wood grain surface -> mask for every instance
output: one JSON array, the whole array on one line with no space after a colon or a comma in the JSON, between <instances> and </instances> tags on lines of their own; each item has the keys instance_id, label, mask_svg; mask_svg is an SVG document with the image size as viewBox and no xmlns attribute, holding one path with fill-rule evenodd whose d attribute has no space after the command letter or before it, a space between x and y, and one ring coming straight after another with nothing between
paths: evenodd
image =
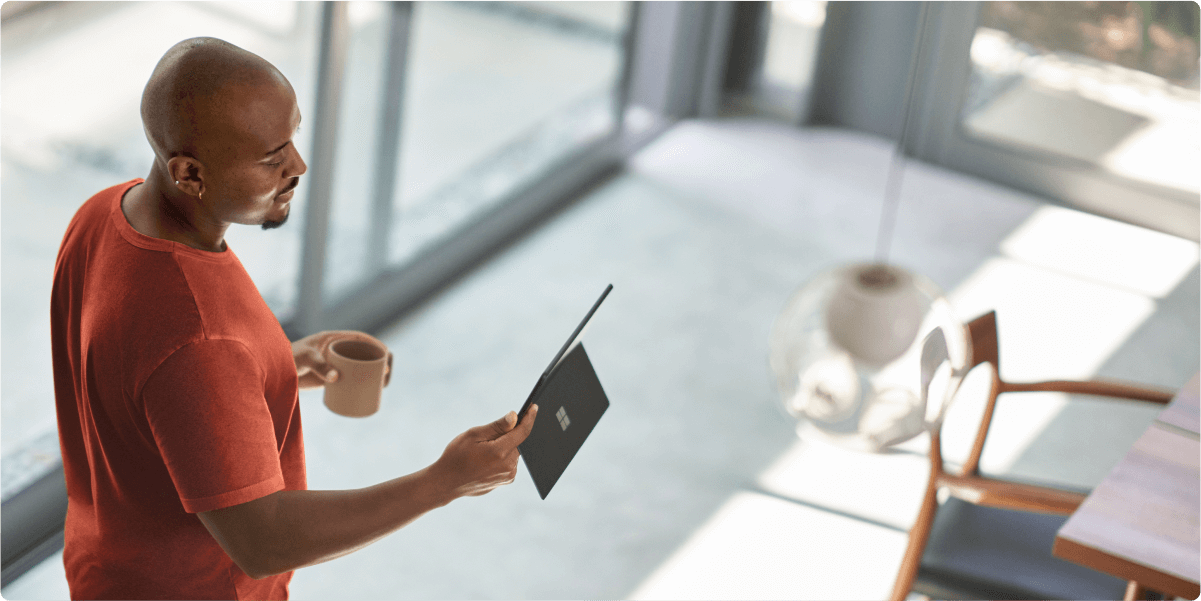
<instances>
[{"instance_id":1,"label":"wood grain surface","mask_svg":"<svg viewBox=\"0 0 1201 601\"><path fill-rule=\"evenodd\" d=\"M1053 553L1059 557L1137 582L1146 588L1192 599L1201 594L1201 524L1198 516L1201 505L1201 449L1195 429L1198 378L1194 377L1180 392L1164 414L1148 428L1124 458L1085 500L1059 531ZM1187 421L1191 410L1194 417Z\"/></svg>"}]
</instances>

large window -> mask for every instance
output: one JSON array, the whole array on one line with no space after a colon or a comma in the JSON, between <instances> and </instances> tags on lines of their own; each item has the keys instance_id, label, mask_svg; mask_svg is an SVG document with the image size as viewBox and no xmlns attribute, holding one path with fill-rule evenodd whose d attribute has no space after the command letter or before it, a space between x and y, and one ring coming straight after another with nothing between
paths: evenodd
<instances>
[{"instance_id":1,"label":"large window","mask_svg":"<svg viewBox=\"0 0 1201 601\"><path fill-rule=\"evenodd\" d=\"M630 6L625 2L503 3L351 3L341 8L347 43L339 98L322 306L347 296L384 268L404 266L546 173L565 157L614 133ZM161 54L176 41L200 35L220 37L263 56L281 69L294 86L305 121L296 144L307 159L317 129L315 102L323 5L318 3L134 3L51 3L8 14L3 23L3 280L3 452L6 456L55 430L47 314L54 259L67 223L83 200L104 187L147 174L152 157L143 135L138 110L142 86ZM275 231L232 227L226 236L278 318L287 324L296 314L309 185L301 185L289 225ZM381 193L391 209L382 256L371 246L376 204ZM393 173L386 190L379 190L380 155L388 157ZM399 127L383 128L390 104ZM149 35L123 35L132 27ZM402 76L389 80L390 67Z\"/></svg>"},{"instance_id":2,"label":"large window","mask_svg":"<svg viewBox=\"0 0 1201 601\"><path fill-rule=\"evenodd\" d=\"M919 77L924 84L919 104L923 124L917 150L918 156L1106 215L1195 240L1199 239L1199 120L1198 6L1191 2L984 2L976 3L931 3L924 46L927 50Z\"/></svg>"},{"instance_id":3,"label":"large window","mask_svg":"<svg viewBox=\"0 0 1201 601\"><path fill-rule=\"evenodd\" d=\"M176 42L196 36L219 37L260 55L278 67L293 84L304 121L295 142L311 168L298 190L288 225L272 231L232 226L225 236L279 320L293 337L326 327L371 328L411 306L551 210L573 190L616 168L634 14L631 2L568 2L412 3L209 2L11 3L3 6L0 201L3 214L0 427L5 525L5 582L10 578L10 519L55 521L53 516L10 509L9 502L48 481L59 464L48 312L54 262L65 228L79 206L98 190L147 174L152 158L138 115L141 91L157 60Z\"/></svg>"},{"instance_id":4,"label":"large window","mask_svg":"<svg viewBox=\"0 0 1201 601\"><path fill-rule=\"evenodd\" d=\"M251 50L275 64L293 83L302 115L312 113L319 5L307 3L46 3L2 20L2 132L0 138L0 194L3 234L0 244L3 279L0 397L3 401L0 420L5 498L58 458L49 333L49 309L54 260L67 224L80 204L99 190L147 174L152 158L140 124L139 106L142 87L161 55L175 42L194 36L216 36ZM272 308L285 319L294 307L300 235L296 226L271 231L234 227L229 230L228 243L238 254ZM297 146L307 157L308 139L298 135ZM297 205L305 204L304 187L298 191Z\"/></svg>"},{"instance_id":5,"label":"large window","mask_svg":"<svg viewBox=\"0 0 1201 601\"><path fill-rule=\"evenodd\" d=\"M770 9L760 89L767 106L775 107L788 121L799 122L807 116L809 95L812 82L818 41L825 16L826 2L819 0L777 0L770 3Z\"/></svg>"},{"instance_id":6,"label":"large window","mask_svg":"<svg viewBox=\"0 0 1201 601\"><path fill-rule=\"evenodd\" d=\"M1116 176L1187 193L1196 201L1199 189L1201 149L1198 145L1198 5L1190 2L1108 2L1086 3L1042 2L984 2L971 47L971 85L961 117L965 131L973 137L1091 164Z\"/></svg>"},{"instance_id":7,"label":"large window","mask_svg":"<svg viewBox=\"0 0 1201 601\"><path fill-rule=\"evenodd\" d=\"M336 302L384 269L402 267L512 195L518 187L544 176L548 169L566 156L615 132L616 98L621 79L628 2L473 3L439 2L414 4L409 13L398 16L399 6L373 2L352 2L349 7L351 37L341 102L324 295ZM387 90L385 57L397 17L407 29L402 88ZM390 102L399 107L399 129L382 124ZM378 216L371 208L382 201L390 208ZM392 177L378 178L387 169ZM386 157L392 164L378 165Z\"/></svg>"}]
</instances>

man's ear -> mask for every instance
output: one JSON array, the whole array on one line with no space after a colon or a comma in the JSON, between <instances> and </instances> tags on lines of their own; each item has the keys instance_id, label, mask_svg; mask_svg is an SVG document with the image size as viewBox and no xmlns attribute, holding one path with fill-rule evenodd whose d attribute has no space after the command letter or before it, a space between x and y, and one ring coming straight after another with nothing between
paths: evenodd
<instances>
[{"instance_id":1,"label":"man's ear","mask_svg":"<svg viewBox=\"0 0 1201 601\"><path fill-rule=\"evenodd\" d=\"M172 179L175 187L179 190L193 196L199 196L204 189L202 176L203 166L193 157L181 154L170 158L167 162L168 172Z\"/></svg>"}]
</instances>

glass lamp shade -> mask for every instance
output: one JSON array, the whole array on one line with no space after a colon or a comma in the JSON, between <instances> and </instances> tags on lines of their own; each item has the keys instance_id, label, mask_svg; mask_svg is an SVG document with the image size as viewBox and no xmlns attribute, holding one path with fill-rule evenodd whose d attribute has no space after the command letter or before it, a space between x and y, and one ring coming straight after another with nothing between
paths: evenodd
<instances>
[{"instance_id":1,"label":"glass lamp shade","mask_svg":"<svg viewBox=\"0 0 1201 601\"><path fill-rule=\"evenodd\" d=\"M803 438L814 436L851 449L874 452L915 437L940 420L971 359L967 329L955 316L940 289L928 279L892 265L856 264L836 268L818 275L793 295L773 324L770 340L770 363L784 411L798 421L797 432Z\"/></svg>"}]
</instances>

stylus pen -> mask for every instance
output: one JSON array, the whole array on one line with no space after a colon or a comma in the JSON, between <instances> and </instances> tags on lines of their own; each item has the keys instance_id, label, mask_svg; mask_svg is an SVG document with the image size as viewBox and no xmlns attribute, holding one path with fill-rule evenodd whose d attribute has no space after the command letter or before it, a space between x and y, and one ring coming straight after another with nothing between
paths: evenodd
<instances>
[{"instance_id":1,"label":"stylus pen","mask_svg":"<svg viewBox=\"0 0 1201 601\"><path fill-rule=\"evenodd\" d=\"M518 413L518 425L527 412L534 399L538 391L548 378L553 369L582 331L608 293L613 289L613 285L609 284L594 304L540 377L527 399Z\"/></svg>"}]
</instances>

